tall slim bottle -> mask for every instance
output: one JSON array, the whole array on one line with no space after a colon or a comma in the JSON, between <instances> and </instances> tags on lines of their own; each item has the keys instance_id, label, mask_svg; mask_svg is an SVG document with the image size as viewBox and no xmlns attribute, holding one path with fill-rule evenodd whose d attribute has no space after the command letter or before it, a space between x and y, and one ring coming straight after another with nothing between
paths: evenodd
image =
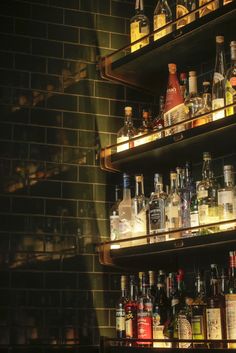
<instances>
[{"instance_id":1,"label":"tall slim bottle","mask_svg":"<svg viewBox=\"0 0 236 353\"><path fill-rule=\"evenodd\" d=\"M117 152L120 152L128 149L134 147L134 142L132 141L128 141L131 139L136 135L136 130L133 125L132 116L132 107L128 107L128 105L125 109L124 125L117 133L117 144L122 143L122 144L117 146Z\"/></svg>"},{"instance_id":2,"label":"tall slim bottle","mask_svg":"<svg viewBox=\"0 0 236 353\"><path fill-rule=\"evenodd\" d=\"M144 190L143 175L141 174L139 175L135 175L135 195L133 200L132 201L132 234L134 237L143 236L147 234L147 211L146 200L144 192ZM146 243L147 242L145 238L138 240L131 241L133 245L141 245Z\"/></svg>"},{"instance_id":3,"label":"tall slim bottle","mask_svg":"<svg viewBox=\"0 0 236 353\"><path fill-rule=\"evenodd\" d=\"M110 210L110 240L113 241L118 241L120 237L119 234L119 212L118 208L121 200L119 195L120 189L118 185L116 185L115 188L115 202L112 206ZM111 245L111 248L120 248L119 243L115 243Z\"/></svg>"},{"instance_id":4,"label":"tall slim bottle","mask_svg":"<svg viewBox=\"0 0 236 353\"><path fill-rule=\"evenodd\" d=\"M145 16L144 9L143 0L136 0L135 5L135 15L131 18L130 23L130 36L131 44L139 39L141 40L136 43L136 44L131 45L131 52L133 52L149 44L149 38L141 39L145 36L149 34L150 30L149 20L146 15Z\"/></svg>"},{"instance_id":5,"label":"tall slim bottle","mask_svg":"<svg viewBox=\"0 0 236 353\"><path fill-rule=\"evenodd\" d=\"M228 116L236 113L236 41L232 41L230 44L231 58L231 64L229 69L227 70L225 84L225 99L226 105L232 104L235 103L235 107L230 107L226 109L226 115Z\"/></svg>"},{"instance_id":6,"label":"tall slim bottle","mask_svg":"<svg viewBox=\"0 0 236 353\"><path fill-rule=\"evenodd\" d=\"M130 176L124 172L123 177L123 197L118 207L119 217L119 231L120 239L131 238L132 234L132 202L131 197L130 180ZM120 242L120 246L128 246L126 242L124 243Z\"/></svg>"},{"instance_id":7,"label":"tall slim bottle","mask_svg":"<svg viewBox=\"0 0 236 353\"><path fill-rule=\"evenodd\" d=\"M198 111L202 108L202 99L198 93L196 71L190 71L189 74L189 94L185 100L185 104L187 107L189 111L189 117L193 117L197 115ZM189 127L193 126L197 126L195 124L195 121L193 121Z\"/></svg>"},{"instance_id":8,"label":"tall slim bottle","mask_svg":"<svg viewBox=\"0 0 236 353\"><path fill-rule=\"evenodd\" d=\"M154 119L152 123L152 130L155 131L156 131L156 133L151 136L153 136L153 140L159 139L165 136L164 131L162 131L158 132L158 130L162 130L164 126L164 119L163 121L164 109L165 103L164 96L160 96L159 99L159 112L157 116Z\"/></svg>"},{"instance_id":9,"label":"tall slim bottle","mask_svg":"<svg viewBox=\"0 0 236 353\"><path fill-rule=\"evenodd\" d=\"M176 19L179 19L176 24L176 28L178 29L185 26L195 20L196 16L195 13L191 13L190 15L186 15L190 12L196 9L196 0L177 0L176 5Z\"/></svg>"},{"instance_id":10,"label":"tall slim bottle","mask_svg":"<svg viewBox=\"0 0 236 353\"><path fill-rule=\"evenodd\" d=\"M127 297L127 277L123 275L121 277L121 296L118 301L116 305L116 334L117 338L124 338L126 337L125 330L125 306L127 302L128 298Z\"/></svg>"},{"instance_id":11,"label":"tall slim bottle","mask_svg":"<svg viewBox=\"0 0 236 353\"><path fill-rule=\"evenodd\" d=\"M130 285L128 299L125 305L125 326L126 338L137 338L137 286L136 282L135 277L136 276L132 275L130 277ZM132 345L135 343L131 343L128 345Z\"/></svg>"},{"instance_id":12,"label":"tall slim bottle","mask_svg":"<svg viewBox=\"0 0 236 353\"><path fill-rule=\"evenodd\" d=\"M166 229L169 230L177 229L181 227L182 226L181 219L181 199L177 191L177 175L175 172L171 172L170 175L170 193L166 200L165 210L166 216ZM179 237L179 233L174 233L173 235L169 235L169 239Z\"/></svg>"},{"instance_id":13,"label":"tall slim bottle","mask_svg":"<svg viewBox=\"0 0 236 353\"><path fill-rule=\"evenodd\" d=\"M236 340L236 251L230 251L229 254L229 277L228 292L225 296L226 306L226 323L227 339L232 339ZM236 343L228 343L228 348L236 348Z\"/></svg>"},{"instance_id":14,"label":"tall slim bottle","mask_svg":"<svg viewBox=\"0 0 236 353\"><path fill-rule=\"evenodd\" d=\"M164 113L164 127L170 127L174 124L179 123L186 120L188 116L181 91L176 71L177 71L176 64L172 63L168 64L169 74L168 82L166 94ZM180 124L177 126L175 126L165 131L165 135L176 134L174 133L180 132L186 129L185 124Z\"/></svg>"},{"instance_id":15,"label":"tall slim bottle","mask_svg":"<svg viewBox=\"0 0 236 353\"><path fill-rule=\"evenodd\" d=\"M172 22L172 12L167 0L158 0L154 13L153 23L154 31L161 28ZM161 30L154 34L154 41L159 39L172 32L172 25L170 24L170 25Z\"/></svg>"},{"instance_id":16,"label":"tall slim bottle","mask_svg":"<svg viewBox=\"0 0 236 353\"><path fill-rule=\"evenodd\" d=\"M225 88L224 81L225 83L226 65L224 47L224 37L222 36L216 36L216 52L215 65L213 77L212 92L212 110L218 109L219 108L224 107L225 103ZM225 117L225 113L224 109L221 110L212 114L212 117L213 121Z\"/></svg>"}]
</instances>

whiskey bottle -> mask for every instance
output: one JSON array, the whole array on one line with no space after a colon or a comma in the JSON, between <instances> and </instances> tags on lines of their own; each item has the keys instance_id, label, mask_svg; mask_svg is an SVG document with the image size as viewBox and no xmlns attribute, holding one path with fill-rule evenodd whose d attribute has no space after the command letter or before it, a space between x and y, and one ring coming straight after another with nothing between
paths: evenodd
<instances>
[{"instance_id":1,"label":"whiskey bottle","mask_svg":"<svg viewBox=\"0 0 236 353\"><path fill-rule=\"evenodd\" d=\"M136 276L132 275L130 277L130 287L129 292L128 299L125 305L125 326L126 338L137 338L137 287L135 277ZM132 345L135 343L131 342L131 343L127 345Z\"/></svg>"},{"instance_id":2,"label":"whiskey bottle","mask_svg":"<svg viewBox=\"0 0 236 353\"><path fill-rule=\"evenodd\" d=\"M211 163L211 156L209 152L204 152L203 155L202 179L198 185L197 190L198 205L199 219L199 224L201 225L218 222L219 218L218 213L218 205L217 196L218 186L215 180Z\"/></svg>"},{"instance_id":3,"label":"whiskey bottle","mask_svg":"<svg viewBox=\"0 0 236 353\"><path fill-rule=\"evenodd\" d=\"M219 220L221 221L225 221L229 220L234 219L236 218L236 191L234 183L234 169L233 165L225 165L224 168L224 187L219 189L218 192L218 200L219 216ZM228 223L230 224L220 225L220 229L223 230L232 229L236 228L234 223Z\"/></svg>"},{"instance_id":4,"label":"whiskey bottle","mask_svg":"<svg viewBox=\"0 0 236 353\"><path fill-rule=\"evenodd\" d=\"M199 17L202 17L215 10L219 7L219 0L216 0L212 2L209 4L210 0L199 0L199 8L200 6L199 13Z\"/></svg>"},{"instance_id":5,"label":"whiskey bottle","mask_svg":"<svg viewBox=\"0 0 236 353\"><path fill-rule=\"evenodd\" d=\"M210 90L210 82L206 81L205 80L202 84L203 86L202 103L202 107L196 114L196 116L203 115L205 115L193 121L193 127L202 125L207 123L211 121L212 119L211 113L212 107L211 95Z\"/></svg>"},{"instance_id":6,"label":"whiskey bottle","mask_svg":"<svg viewBox=\"0 0 236 353\"><path fill-rule=\"evenodd\" d=\"M196 16L195 13L191 13L190 12L195 10L196 8L196 0L177 0L176 5L176 19L180 19L176 22L176 29L178 29L185 26L190 23L194 21ZM189 12L190 14L188 15Z\"/></svg>"},{"instance_id":7,"label":"whiskey bottle","mask_svg":"<svg viewBox=\"0 0 236 353\"><path fill-rule=\"evenodd\" d=\"M125 306L127 302L128 298L127 297L127 277L123 275L121 277L121 296L118 301L116 305L116 334L117 338L124 338L126 337L125 328Z\"/></svg>"},{"instance_id":8,"label":"whiskey bottle","mask_svg":"<svg viewBox=\"0 0 236 353\"><path fill-rule=\"evenodd\" d=\"M130 180L130 176L124 172L123 177L123 197L118 207L119 219L119 231L120 239L129 238L131 238L132 234L132 204L131 197ZM121 247L127 244L128 243L120 243Z\"/></svg>"},{"instance_id":9,"label":"whiskey bottle","mask_svg":"<svg viewBox=\"0 0 236 353\"><path fill-rule=\"evenodd\" d=\"M224 47L224 37L222 36L216 36L216 55L214 72L213 76L212 93L212 110L214 110L222 107L223 108L225 104L224 98L225 94L225 90L224 81L225 79L226 65ZM225 112L224 109L221 110L212 114L212 117L213 121L216 120L223 118L225 116Z\"/></svg>"},{"instance_id":10,"label":"whiskey bottle","mask_svg":"<svg viewBox=\"0 0 236 353\"><path fill-rule=\"evenodd\" d=\"M165 229L165 201L167 196L163 189L162 177L161 175L156 173L154 177L154 192L152 192L150 197L149 204L148 214L149 218L149 232L152 236L152 234L157 234L164 231ZM161 240L166 240L165 238L161 239L157 236L158 237L153 237L151 238L151 242Z\"/></svg>"},{"instance_id":11,"label":"whiskey bottle","mask_svg":"<svg viewBox=\"0 0 236 353\"><path fill-rule=\"evenodd\" d=\"M133 125L132 116L132 107L127 107L129 106L125 107L125 111L124 126L118 131L117 136L117 144L121 144L117 146L117 152L120 152L128 149L134 147L134 142L132 141L128 141L131 139L136 135L136 130Z\"/></svg>"},{"instance_id":12,"label":"whiskey bottle","mask_svg":"<svg viewBox=\"0 0 236 353\"><path fill-rule=\"evenodd\" d=\"M164 112L164 127L170 127L175 124L179 123L186 120L188 116L180 88L180 87L176 72L176 64L170 63L172 64L168 64L169 72L168 84L167 86L165 103ZM165 130L165 136L176 133L185 130L185 124L180 124L169 129Z\"/></svg>"},{"instance_id":13,"label":"whiskey bottle","mask_svg":"<svg viewBox=\"0 0 236 353\"><path fill-rule=\"evenodd\" d=\"M197 115L198 111L202 108L202 99L198 93L197 84L197 80L196 71L190 71L189 74L189 94L185 101L185 104L188 109L189 113L189 117L193 117ZM192 126L196 126L195 121L193 121L192 125L191 122L189 128Z\"/></svg>"},{"instance_id":14,"label":"whiskey bottle","mask_svg":"<svg viewBox=\"0 0 236 353\"><path fill-rule=\"evenodd\" d=\"M165 28L154 33L154 41L158 40L159 39L172 32L172 25L166 26L167 24L172 22L172 12L167 0L158 0L156 7L154 11L154 16L153 23L154 31L155 31L165 26Z\"/></svg>"},{"instance_id":15,"label":"whiskey bottle","mask_svg":"<svg viewBox=\"0 0 236 353\"><path fill-rule=\"evenodd\" d=\"M236 41L232 41L230 44L231 58L231 64L229 69L227 70L225 84L225 97L226 105L236 103L236 47ZM230 107L226 109L226 115L228 116L236 113L236 104L235 105L234 107Z\"/></svg>"},{"instance_id":16,"label":"whiskey bottle","mask_svg":"<svg viewBox=\"0 0 236 353\"><path fill-rule=\"evenodd\" d=\"M144 192L144 190L143 175L141 174L139 175L135 175L135 195L133 200L132 201L132 233L134 237L143 236L147 234L147 211L146 200ZM132 243L134 245L141 245L146 243L146 239L144 237L143 239L137 240L133 240Z\"/></svg>"},{"instance_id":17,"label":"whiskey bottle","mask_svg":"<svg viewBox=\"0 0 236 353\"><path fill-rule=\"evenodd\" d=\"M148 135L152 132L151 111L147 109L143 109L142 112L142 124L139 129L138 129L136 134L135 137L139 137L138 139L134 140L134 145L135 147L149 142L152 141L153 137L152 135ZM141 138L141 136L144 136L144 137Z\"/></svg>"},{"instance_id":18,"label":"whiskey bottle","mask_svg":"<svg viewBox=\"0 0 236 353\"><path fill-rule=\"evenodd\" d=\"M165 209L166 217L166 229L171 230L181 228L182 225L181 220L181 200L179 195L177 191L177 175L175 172L171 172L170 175L170 193L167 198L166 201ZM179 235L176 233L174 233L173 237L175 238ZM168 237L172 238L172 235Z\"/></svg>"},{"instance_id":19,"label":"whiskey bottle","mask_svg":"<svg viewBox=\"0 0 236 353\"><path fill-rule=\"evenodd\" d=\"M112 206L110 210L110 240L113 241L118 241L120 237L119 234L119 212L118 208L121 200L119 196L120 189L118 185L116 185L115 188L115 202ZM120 248L119 243L115 243L111 245L111 248Z\"/></svg>"},{"instance_id":20,"label":"whiskey bottle","mask_svg":"<svg viewBox=\"0 0 236 353\"><path fill-rule=\"evenodd\" d=\"M136 42L134 41L140 40L136 43L131 45L131 52L133 52L149 44L149 37L143 38L144 37L149 34L150 30L149 21L147 17L144 13L144 11L143 0L136 0L135 7L135 15L131 18L130 23L130 35L131 43Z\"/></svg>"},{"instance_id":21,"label":"whiskey bottle","mask_svg":"<svg viewBox=\"0 0 236 353\"><path fill-rule=\"evenodd\" d=\"M164 126L164 121L163 117L164 111L165 102L164 100L164 96L160 96L159 101L159 112L157 116L153 121L152 124L152 130L157 132L151 136L153 136L153 140L159 139L165 136L164 131L162 131L158 132L158 130L162 130Z\"/></svg>"}]
</instances>

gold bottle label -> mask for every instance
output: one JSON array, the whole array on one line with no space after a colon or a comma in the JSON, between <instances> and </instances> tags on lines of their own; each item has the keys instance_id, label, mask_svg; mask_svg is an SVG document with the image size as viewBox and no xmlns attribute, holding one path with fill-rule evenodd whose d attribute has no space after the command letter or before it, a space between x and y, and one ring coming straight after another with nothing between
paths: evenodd
<instances>
[{"instance_id":1,"label":"gold bottle label","mask_svg":"<svg viewBox=\"0 0 236 353\"><path fill-rule=\"evenodd\" d=\"M207 339L214 340L220 340L222 339L222 335L221 316L221 312L220 308L209 308L206 310L207 330Z\"/></svg>"},{"instance_id":2,"label":"gold bottle label","mask_svg":"<svg viewBox=\"0 0 236 353\"><path fill-rule=\"evenodd\" d=\"M232 81L227 80L226 82L225 89L225 93L226 105L232 104L234 99L234 95L236 95L236 90L234 89L233 88L231 82ZM226 109L226 114L227 116L235 114L234 113L234 107L230 107ZM234 82L232 82L232 83L236 83Z\"/></svg>"},{"instance_id":3,"label":"gold bottle label","mask_svg":"<svg viewBox=\"0 0 236 353\"><path fill-rule=\"evenodd\" d=\"M224 106L224 98L217 98L212 100L212 108L213 110L217 109L225 107ZM222 109L217 112L213 113L212 116L213 121L220 119L225 117L225 113L224 109Z\"/></svg>"},{"instance_id":4,"label":"gold bottle label","mask_svg":"<svg viewBox=\"0 0 236 353\"><path fill-rule=\"evenodd\" d=\"M136 40L141 39L149 33L149 31L148 26L140 28L140 21L136 21L131 23L130 28L131 43L135 42ZM141 40L135 44L131 46L131 52L133 52L139 49L148 44L149 44L149 38L144 38L146 39Z\"/></svg>"},{"instance_id":5,"label":"gold bottle label","mask_svg":"<svg viewBox=\"0 0 236 353\"><path fill-rule=\"evenodd\" d=\"M213 2L208 5L204 6L203 8L199 10L199 17L202 17L215 10L219 7L219 3L218 0L217 0ZM208 3L211 0L199 0L199 7L204 5Z\"/></svg>"},{"instance_id":6,"label":"gold bottle label","mask_svg":"<svg viewBox=\"0 0 236 353\"><path fill-rule=\"evenodd\" d=\"M184 17L178 21L177 22L176 26L177 28L178 29L186 25L190 22L190 16L185 16L186 15L190 12L188 10L185 6L177 4L176 9L176 18L180 18L180 17L184 16L186 17Z\"/></svg>"},{"instance_id":7,"label":"gold bottle label","mask_svg":"<svg viewBox=\"0 0 236 353\"><path fill-rule=\"evenodd\" d=\"M166 25L167 23L166 19L166 15L164 14L157 14L159 15L154 15L154 30L156 30ZM154 40L157 40L163 37L171 32L171 25L164 29L154 34Z\"/></svg>"}]
</instances>

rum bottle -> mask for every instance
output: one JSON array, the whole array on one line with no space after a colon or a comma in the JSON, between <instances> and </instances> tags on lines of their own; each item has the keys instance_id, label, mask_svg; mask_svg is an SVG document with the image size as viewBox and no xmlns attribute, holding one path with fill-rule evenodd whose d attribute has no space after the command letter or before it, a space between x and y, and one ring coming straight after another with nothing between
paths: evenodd
<instances>
[{"instance_id":1,"label":"rum bottle","mask_svg":"<svg viewBox=\"0 0 236 353\"><path fill-rule=\"evenodd\" d=\"M123 275L121 277L121 296L118 301L116 305L116 334L117 338L124 338L126 337L125 324L125 306L127 302L128 298L127 297L127 277Z\"/></svg>"},{"instance_id":2,"label":"rum bottle","mask_svg":"<svg viewBox=\"0 0 236 353\"><path fill-rule=\"evenodd\" d=\"M127 107L129 106L125 107L125 111L124 126L118 131L117 136L117 144L121 144L117 146L117 152L120 152L128 149L134 147L134 142L132 141L128 141L131 139L136 135L136 130L133 125L132 116L132 107Z\"/></svg>"},{"instance_id":3,"label":"rum bottle","mask_svg":"<svg viewBox=\"0 0 236 353\"><path fill-rule=\"evenodd\" d=\"M172 32L172 25L166 26L167 24L172 22L172 12L167 0L158 0L156 7L154 11L154 16L153 23L154 31L161 28L165 26L165 28L154 33L154 41L158 40L159 39Z\"/></svg>"},{"instance_id":4,"label":"rum bottle","mask_svg":"<svg viewBox=\"0 0 236 353\"><path fill-rule=\"evenodd\" d=\"M235 103L235 107L230 107L226 109L226 115L228 116L236 113L236 41L232 41L230 44L231 58L231 64L229 69L227 70L225 84L225 97L226 105L232 104Z\"/></svg>"},{"instance_id":5,"label":"rum bottle","mask_svg":"<svg viewBox=\"0 0 236 353\"><path fill-rule=\"evenodd\" d=\"M149 44L149 37L147 37L143 39L142 38L149 34L150 30L149 21L147 17L144 13L144 9L143 0L136 0L135 5L135 15L131 18L130 23L130 35L131 43L136 42L134 41L140 40L136 43L131 45L131 52L133 52Z\"/></svg>"}]
</instances>

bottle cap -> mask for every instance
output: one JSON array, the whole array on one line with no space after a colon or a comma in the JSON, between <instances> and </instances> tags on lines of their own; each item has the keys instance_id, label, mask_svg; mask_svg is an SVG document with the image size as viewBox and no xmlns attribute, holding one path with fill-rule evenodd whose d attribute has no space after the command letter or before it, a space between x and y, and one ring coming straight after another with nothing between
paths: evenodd
<instances>
[{"instance_id":1,"label":"bottle cap","mask_svg":"<svg viewBox=\"0 0 236 353\"><path fill-rule=\"evenodd\" d=\"M135 178L136 182L142 182L143 180L143 175L141 174L137 175L135 175Z\"/></svg>"},{"instance_id":2,"label":"bottle cap","mask_svg":"<svg viewBox=\"0 0 236 353\"><path fill-rule=\"evenodd\" d=\"M236 46L236 41L231 41L230 43L230 47Z\"/></svg>"},{"instance_id":3,"label":"bottle cap","mask_svg":"<svg viewBox=\"0 0 236 353\"><path fill-rule=\"evenodd\" d=\"M185 72L181 72L180 75L180 80L185 80L187 78L187 74Z\"/></svg>"},{"instance_id":4,"label":"bottle cap","mask_svg":"<svg viewBox=\"0 0 236 353\"><path fill-rule=\"evenodd\" d=\"M205 86L210 86L210 82L208 81L203 81L202 85Z\"/></svg>"},{"instance_id":5,"label":"bottle cap","mask_svg":"<svg viewBox=\"0 0 236 353\"><path fill-rule=\"evenodd\" d=\"M125 112L132 112L132 107L128 106L125 107Z\"/></svg>"},{"instance_id":6,"label":"bottle cap","mask_svg":"<svg viewBox=\"0 0 236 353\"><path fill-rule=\"evenodd\" d=\"M234 166L232 165L224 165L223 170L226 171L233 171L234 170Z\"/></svg>"},{"instance_id":7,"label":"bottle cap","mask_svg":"<svg viewBox=\"0 0 236 353\"><path fill-rule=\"evenodd\" d=\"M155 173L154 176L154 182L157 183L162 184L163 181L162 176L161 174Z\"/></svg>"},{"instance_id":8,"label":"bottle cap","mask_svg":"<svg viewBox=\"0 0 236 353\"><path fill-rule=\"evenodd\" d=\"M168 66L169 72L173 74L176 73L177 68L175 63L169 63Z\"/></svg>"},{"instance_id":9,"label":"bottle cap","mask_svg":"<svg viewBox=\"0 0 236 353\"><path fill-rule=\"evenodd\" d=\"M216 36L216 43L224 43L224 36Z\"/></svg>"},{"instance_id":10,"label":"bottle cap","mask_svg":"<svg viewBox=\"0 0 236 353\"><path fill-rule=\"evenodd\" d=\"M190 77L195 76L196 76L196 71L189 71L189 75Z\"/></svg>"},{"instance_id":11,"label":"bottle cap","mask_svg":"<svg viewBox=\"0 0 236 353\"><path fill-rule=\"evenodd\" d=\"M210 160L211 159L211 155L210 152L203 152L203 160Z\"/></svg>"}]
</instances>

